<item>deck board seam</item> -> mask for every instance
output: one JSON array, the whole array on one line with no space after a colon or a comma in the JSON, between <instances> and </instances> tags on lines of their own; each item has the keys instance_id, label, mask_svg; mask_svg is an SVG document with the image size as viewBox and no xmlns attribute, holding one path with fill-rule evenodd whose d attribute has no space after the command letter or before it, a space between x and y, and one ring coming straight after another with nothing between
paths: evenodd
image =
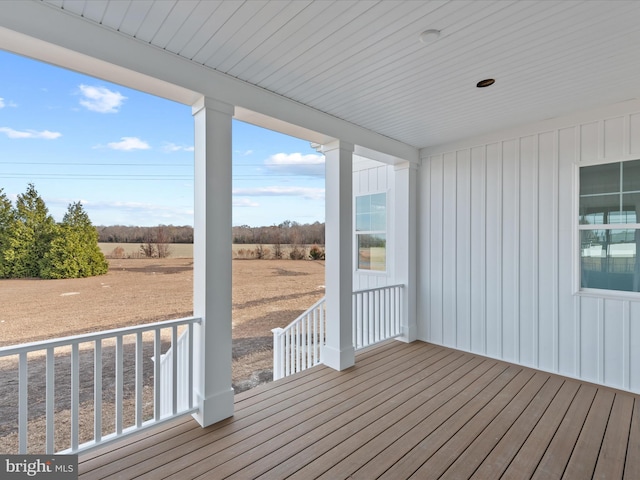
<instances>
[{"instance_id":1,"label":"deck board seam","mask_svg":"<svg viewBox=\"0 0 640 480\"><path fill-rule=\"evenodd\" d=\"M168 477L181 479L222 477L279 479L336 478L407 478L427 471L435 476L459 473L476 478L495 473L495 478L536 478L550 474L560 477L589 468L593 477L611 469L628 479L640 469L635 450L640 443L640 397L634 393L616 390L466 352L420 342L409 344L393 341L358 353L356 366L340 373L321 365L287 378L285 383L257 387L255 394L236 397L236 405L243 405L235 417L203 429L187 415L80 455L80 479L119 478L155 479ZM586 455L590 458L584 466L575 465ZM285 426L301 425L289 433Z\"/></svg>"},{"instance_id":2,"label":"deck board seam","mask_svg":"<svg viewBox=\"0 0 640 480\"><path fill-rule=\"evenodd\" d=\"M409 355L410 358L417 364L424 360L428 360L439 355L445 356L455 355L454 351L442 348L434 349L423 349L421 356ZM375 372L385 367L385 365L376 365L372 364L370 368L361 368L357 376L368 375L375 377L378 376ZM200 446L201 440L204 441L203 437L221 429L217 429L209 432L198 431L195 437L181 444L183 447L195 442ZM256 422L252 422L248 419L244 418L243 420L247 420L248 425L243 426L216 439L216 442L222 441L226 437L237 434L246 428L250 428L255 426ZM342 391L347 391L356 387L360 384L351 381L349 388ZM402 363L402 360L406 355L403 354L397 358L393 360ZM205 448L212 442L207 442L195 449ZM310 398L304 397L297 405L304 402L308 402ZM333 388L338 388L345 382L343 381L333 386ZM232 425L238 421L237 417L234 421L230 422L226 427ZM276 414L283 412L284 408L274 413ZM334 375L338 375L343 372L334 372ZM167 448L162 453L171 450L171 448ZM171 442L176 439L170 439L167 441ZM386 364L387 367L391 362L388 361ZM135 465L140 468L140 463ZM157 444L154 448L160 448ZM167 458L162 460L170 461ZM375 364L379 363L376 360Z\"/></svg>"},{"instance_id":3,"label":"deck board seam","mask_svg":"<svg viewBox=\"0 0 640 480\"><path fill-rule=\"evenodd\" d=\"M334 404L336 405L332 405L329 407L324 409L320 414L328 414L327 412L333 411L336 407L341 406L340 404ZM448 354L447 354L446 350L438 353L442 355L444 355L436 362L433 363L436 364L442 361L452 355ZM422 362L419 362L414 365L414 368L418 368L421 364L428 360L430 360L438 356L438 354L429 357L425 357ZM366 401L367 397L367 396L362 394L368 393L366 394L369 395L370 388L365 390L361 392L359 392L356 396L356 397L362 395L363 395L363 400L361 401ZM389 388L394 385L398 383L400 383L397 378L394 377L396 376L393 376L389 378L385 381L394 381L396 382L389 387ZM267 426L266 430L273 428L273 427L274 426L271 425ZM206 460L211 463L211 457L210 457ZM256 446L251 448L251 450L258 448L258 446ZM449 363L450 363L455 360L455 356L454 354L454 359L449 361ZM226 448L233 448L233 445L230 446ZM223 451L220 451L216 454L219 454ZM347 401L353 401L353 399L351 399ZM222 464L229 462L227 461L221 463L224 463ZM264 431L265 430L261 430L260 432ZM275 437L271 437L272 439ZM266 440L265 442L262 443L266 443Z\"/></svg>"}]
</instances>

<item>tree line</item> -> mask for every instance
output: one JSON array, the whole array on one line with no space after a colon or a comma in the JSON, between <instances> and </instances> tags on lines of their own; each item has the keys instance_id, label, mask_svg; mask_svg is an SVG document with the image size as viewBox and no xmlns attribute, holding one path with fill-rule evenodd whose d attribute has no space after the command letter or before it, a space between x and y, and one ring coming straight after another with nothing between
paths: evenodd
<instances>
[{"instance_id":1,"label":"tree line","mask_svg":"<svg viewBox=\"0 0 640 480\"><path fill-rule=\"evenodd\" d=\"M97 232L80 202L70 204L61 223L56 223L33 185L29 184L25 193L17 195L15 207L0 187L0 278L77 278L105 274L108 270L108 263L99 248Z\"/></svg>"},{"instance_id":2,"label":"tree line","mask_svg":"<svg viewBox=\"0 0 640 480\"><path fill-rule=\"evenodd\" d=\"M193 243L193 227L187 226L160 225L151 227L113 225L115 226L97 226L98 242L113 243Z\"/></svg>"},{"instance_id":3,"label":"tree line","mask_svg":"<svg viewBox=\"0 0 640 480\"><path fill-rule=\"evenodd\" d=\"M246 225L233 227L233 244L265 244L276 245L280 244L301 245L324 245L325 241L325 224L318 222L311 224L302 224L288 220L278 225L258 227L251 227Z\"/></svg>"},{"instance_id":4,"label":"tree line","mask_svg":"<svg viewBox=\"0 0 640 480\"><path fill-rule=\"evenodd\" d=\"M261 244L276 245L280 244L303 245L324 245L325 237L325 224L318 222L311 224L302 224L288 220L277 225L258 227L251 227L247 225L232 227L232 242L236 244ZM97 226L98 241L108 243L138 243L142 244L187 243L193 243L193 227L187 226L160 225L152 227L114 225L116 226Z\"/></svg>"}]
</instances>

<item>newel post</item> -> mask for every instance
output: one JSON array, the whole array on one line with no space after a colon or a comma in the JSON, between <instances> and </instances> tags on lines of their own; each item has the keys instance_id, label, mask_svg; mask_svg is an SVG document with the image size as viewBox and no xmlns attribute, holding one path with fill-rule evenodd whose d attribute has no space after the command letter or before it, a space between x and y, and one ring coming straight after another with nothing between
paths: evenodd
<instances>
[{"instance_id":1,"label":"newel post","mask_svg":"<svg viewBox=\"0 0 640 480\"><path fill-rule=\"evenodd\" d=\"M324 364L337 370L343 370L355 364L355 350L353 344L352 317L353 266L352 189L352 170L354 145L337 141L321 147L325 156L326 188L325 198L326 220L325 246L326 250L325 277L326 309L326 343L322 351L321 357Z\"/></svg>"},{"instance_id":2,"label":"newel post","mask_svg":"<svg viewBox=\"0 0 640 480\"><path fill-rule=\"evenodd\" d=\"M233 415L234 393L232 386L232 272L230 247L232 232L232 121L234 106L209 98L203 98L192 107L195 129L194 220L194 316L202 318L202 324L195 325L194 354L194 393L199 410L193 416L204 427Z\"/></svg>"},{"instance_id":3,"label":"newel post","mask_svg":"<svg viewBox=\"0 0 640 480\"><path fill-rule=\"evenodd\" d=\"M284 377L284 365L283 358L285 353L283 343L283 336L284 328L272 328L273 340L273 381L278 380Z\"/></svg>"}]
</instances>

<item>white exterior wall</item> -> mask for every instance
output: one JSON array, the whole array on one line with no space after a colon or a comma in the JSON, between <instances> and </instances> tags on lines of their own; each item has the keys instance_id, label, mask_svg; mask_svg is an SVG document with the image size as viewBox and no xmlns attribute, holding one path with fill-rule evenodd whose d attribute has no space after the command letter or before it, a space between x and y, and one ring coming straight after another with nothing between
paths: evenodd
<instances>
[{"instance_id":1,"label":"white exterior wall","mask_svg":"<svg viewBox=\"0 0 640 480\"><path fill-rule=\"evenodd\" d=\"M358 255L354 233L353 244L354 271L353 286L354 291L385 286L393 284L394 260L394 233L391 228L394 209L394 202L392 189L394 180L394 166L361 157L354 156L353 174L354 218L353 224L355 229L355 197L362 195L387 192L387 267L386 272L357 270L357 259Z\"/></svg>"},{"instance_id":2,"label":"white exterior wall","mask_svg":"<svg viewBox=\"0 0 640 480\"><path fill-rule=\"evenodd\" d=\"M566 119L556 119L478 140L469 140L423 152L423 163L419 170L418 317L418 335L420 339L618 388L640 392L640 293L586 295L578 292L579 256L577 228L578 166L640 158L640 103L632 101Z\"/></svg>"}]
</instances>

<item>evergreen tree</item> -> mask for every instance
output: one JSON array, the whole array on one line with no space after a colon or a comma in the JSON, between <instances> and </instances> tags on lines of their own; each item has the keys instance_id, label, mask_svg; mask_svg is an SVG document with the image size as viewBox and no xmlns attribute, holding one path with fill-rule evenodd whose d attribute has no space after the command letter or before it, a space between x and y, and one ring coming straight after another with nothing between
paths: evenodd
<instances>
[{"instance_id":1,"label":"evergreen tree","mask_svg":"<svg viewBox=\"0 0 640 480\"><path fill-rule=\"evenodd\" d=\"M6 252L9 248L9 243L11 230L14 228L15 214L11 201L7 197L3 190L0 187L0 278L5 278L11 276L11 268L12 264L6 259Z\"/></svg>"},{"instance_id":2,"label":"evergreen tree","mask_svg":"<svg viewBox=\"0 0 640 480\"><path fill-rule=\"evenodd\" d=\"M45 255L42 263L41 278L73 278L93 276L108 273L108 263L98 246L98 232L93 226L88 215L83 208L80 201L69 205L62 222L58 227L58 231L51 243L51 247Z\"/></svg>"},{"instance_id":3,"label":"evergreen tree","mask_svg":"<svg viewBox=\"0 0 640 480\"><path fill-rule=\"evenodd\" d=\"M34 184L29 184L26 193L18 195L15 212L15 220L8 230L9 236L8 247L5 251L5 261L11 264L10 277L40 277L40 265L48 251L56 231L56 225L44 202L35 189Z\"/></svg>"}]
</instances>

